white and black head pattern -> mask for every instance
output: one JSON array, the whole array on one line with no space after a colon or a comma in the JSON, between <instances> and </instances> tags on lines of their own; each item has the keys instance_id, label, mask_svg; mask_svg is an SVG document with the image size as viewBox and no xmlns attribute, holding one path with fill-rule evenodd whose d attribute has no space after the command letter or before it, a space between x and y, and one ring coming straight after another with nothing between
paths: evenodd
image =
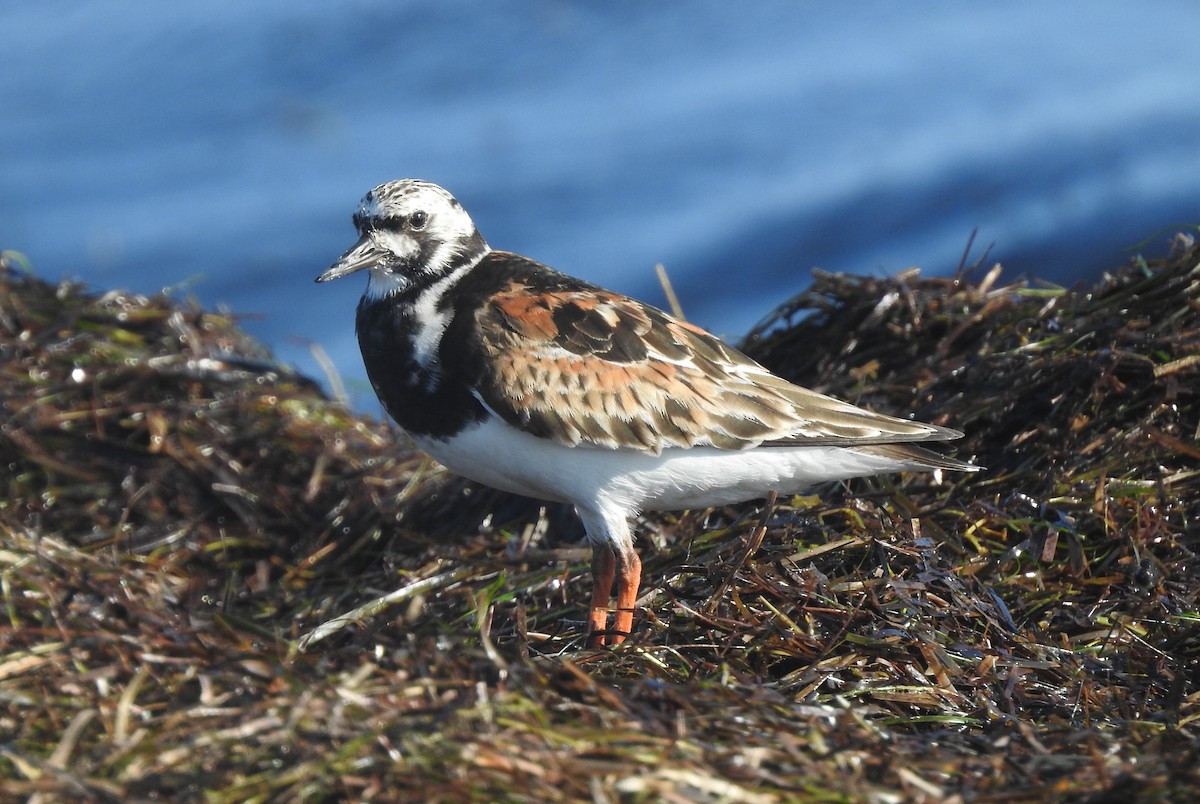
<instances>
[{"instance_id":1,"label":"white and black head pattern","mask_svg":"<svg viewBox=\"0 0 1200 804\"><path fill-rule=\"evenodd\" d=\"M468 214L452 195L437 185L422 180L404 179L381 184L365 195L353 219L360 238L318 281L329 281L366 268L371 273L366 296L370 299L383 298L405 290L415 284L423 285L452 273L456 269L475 263L489 250Z\"/></svg>"}]
</instances>

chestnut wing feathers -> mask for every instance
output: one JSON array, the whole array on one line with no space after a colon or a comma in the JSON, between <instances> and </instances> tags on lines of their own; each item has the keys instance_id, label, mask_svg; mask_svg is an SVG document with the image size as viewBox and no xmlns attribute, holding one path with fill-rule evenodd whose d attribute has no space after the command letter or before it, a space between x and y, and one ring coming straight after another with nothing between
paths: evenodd
<instances>
[{"instance_id":1,"label":"chestnut wing feathers","mask_svg":"<svg viewBox=\"0 0 1200 804\"><path fill-rule=\"evenodd\" d=\"M861 446L954 438L961 434L945 428L875 414L784 381L707 332L652 307L588 286L539 290L515 278L478 311L477 326L491 375L478 386L481 402L509 423L529 433L565 444L634 449L657 454L666 448L706 446L736 450L762 445Z\"/></svg>"}]
</instances>

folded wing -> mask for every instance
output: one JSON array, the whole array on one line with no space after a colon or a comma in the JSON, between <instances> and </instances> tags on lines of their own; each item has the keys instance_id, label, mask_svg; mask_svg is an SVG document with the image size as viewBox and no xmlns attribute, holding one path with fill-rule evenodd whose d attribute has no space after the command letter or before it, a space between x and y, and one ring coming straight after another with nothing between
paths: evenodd
<instances>
[{"instance_id":1,"label":"folded wing","mask_svg":"<svg viewBox=\"0 0 1200 804\"><path fill-rule=\"evenodd\" d=\"M647 305L586 285L542 292L515 278L478 312L478 330L494 373L480 384L481 401L513 426L567 445L634 449L656 454L667 448L705 446L736 450L759 446L863 446L952 439L962 435L955 430L876 414L785 381L709 333Z\"/></svg>"}]
</instances>

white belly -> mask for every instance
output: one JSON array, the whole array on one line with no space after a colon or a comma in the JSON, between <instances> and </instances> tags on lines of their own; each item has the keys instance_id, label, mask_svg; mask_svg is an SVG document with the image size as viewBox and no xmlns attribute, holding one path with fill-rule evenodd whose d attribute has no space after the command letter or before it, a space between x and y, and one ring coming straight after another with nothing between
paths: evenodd
<instances>
[{"instance_id":1,"label":"white belly","mask_svg":"<svg viewBox=\"0 0 1200 804\"><path fill-rule=\"evenodd\" d=\"M670 449L657 456L631 450L614 450L581 446L571 448L520 432L493 418L448 440L415 439L417 444L445 466L466 477L506 491L552 501L562 501L593 509L615 505L631 510L671 510L715 506L759 498L772 491L791 495L823 481L891 472L909 468L904 462L838 447L761 447L740 452L712 448Z\"/></svg>"}]
</instances>

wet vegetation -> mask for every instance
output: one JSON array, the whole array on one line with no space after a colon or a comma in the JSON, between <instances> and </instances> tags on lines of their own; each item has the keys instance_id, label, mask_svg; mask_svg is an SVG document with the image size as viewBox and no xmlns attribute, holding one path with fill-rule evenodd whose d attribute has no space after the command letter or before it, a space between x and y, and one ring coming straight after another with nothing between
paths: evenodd
<instances>
[{"instance_id":1,"label":"wet vegetation","mask_svg":"<svg viewBox=\"0 0 1200 804\"><path fill-rule=\"evenodd\" d=\"M949 279L923 279L914 271L884 279L823 274L747 337L746 350L782 375L853 402L965 430L955 454L988 467L978 475L907 475L819 487L814 494L744 506L646 517L639 526L645 585L632 640L614 650L583 647L588 556L571 512L471 485L441 470L384 423L352 414L240 332L233 317L172 300L42 282L9 254L0 268L0 797L9 800L659 800L1192 800L1200 779L1200 250L1183 234L1168 257L1130 262L1089 288L1064 289L1008 279L985 263Z\"/></svg>"}]
</instances>

